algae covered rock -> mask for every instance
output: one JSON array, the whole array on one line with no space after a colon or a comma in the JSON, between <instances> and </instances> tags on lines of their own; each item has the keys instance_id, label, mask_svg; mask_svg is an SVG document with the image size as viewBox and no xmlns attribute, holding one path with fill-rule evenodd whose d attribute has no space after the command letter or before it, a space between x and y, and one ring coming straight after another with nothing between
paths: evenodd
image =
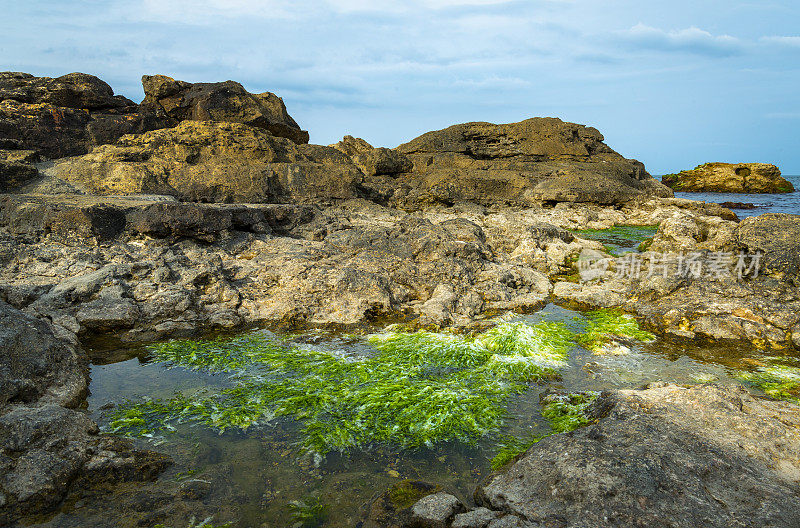
<instances>
[{"instance_id":1,"label":"algae covered rock","mask_svg":"<svg viewBox=\"0 0 800 528\"><path fill-rule=\"evenodd\" d=\"M792 183L781 177L781 172L776 165L761 163L743 163L739 164L723 163L706 163L693 169L663 176L662 183L677 191L690 192L761 193L784 193L795 192Z\"/></svg>"},{"instance_id":2,"label":"algae covered rock","mask_svg":"<svg viewBox=\"0 0 800 528\"><path fill-rule=\"evenodd\" d=\"M239 83L232 81L213 83L190 83L173 79L163 75L145 76L141 77L145 95L142 105L142 113L168 118L172 127L185 120L242 123L265 129L276 136L287 138L298 144L308 143L309 137L308 132L301 130L299 126L288 113L282 99L270 92L255 94L249 92Z\"/></svg>"},{"instance_id":3,"label":"algae covered rock","mask_svg":"<svg viewBox=\"0 0 800 528\"><path fill-rule=\"evenodd\" d=\"M27 149L35 150L50 158L84 154L94 145L114 141L123 134L143 131L148 128L136 113L137 105L124 97L115 95L112 88L97 77L81 73L73 73L56 78L40 77L18 72L0 72L0 148Z\"/></svg>"},{"instance_id":4,"label":"algae covered rock","mask_svg":"<svg viewBox=\"0 0 800 528\"><path fill-rule=\"evenodd\" d=\"M790 527L800 524L800 501L798 481L800 477L800 408L792 404L757 400L741 387L700 386L689 388L656 384L644 391L628 390L604 394L595 401L591 415L596 422L569 434L553 435L533 445L526 455L503 472L489 477L476 492L476 502L492 509L512 513L532 523L570 527L589 526L626 526L723 527L752 525Z\"/></svg>"},{"instance_id":5,"label":"algae covered rock","mask_svg":"<svg viewBox=\"0 0 800 528\"><path fill-rule=\"evenodd\" d=\"M311 145L298 145L288 139L275 136L264 129L243 124L206 121L185 121L173 128L152 131L145 134L125 136L114 145L99 146L91 154L61 161L52 170L56 177L95 194L115 195L138 194L160 194L173 196L181 200L208 202L274 202L345 199L358 197L363 175L350 159L334 148Z\"/></svg>"},{"instance_id":6,"label":"algae covered rock","mask_svg":"<svg viewBox=\"0 0 800 528\"><path fill-rule=\"evenodd\" d=\"M472 201L485 204L503 203L529 205L543 201L562 202L590 202L608 204L625 202L639 196L671 196L672 192L650 176L640 162L624 158L603 143L603 136L596 129L551 118L533 118L517 123L497 125L489 123L466 123L427 133L396 148L413 160L415 171L405 178L411 190L405 199L410 202L454 203L460 201Z\"/></svg>"},{"instance_id":7,"label":"algae covered rock","mask_svg":"<svg viewBox=\"0 0 800 528\"><path fill-rule=\"evenodd\" d=\"M751 253L762 252L762 268L765 272L789 278L796 277L800 271L800 215L796 215L780 213L770 213L744 219L738 226L735 234L737 242Z\"/></svg>"}]
</instances>

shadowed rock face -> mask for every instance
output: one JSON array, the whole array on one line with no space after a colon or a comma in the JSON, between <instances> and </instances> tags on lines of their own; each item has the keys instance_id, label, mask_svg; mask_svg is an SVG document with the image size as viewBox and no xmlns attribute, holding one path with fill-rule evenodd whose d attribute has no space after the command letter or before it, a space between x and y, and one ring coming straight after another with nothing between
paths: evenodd
<instances>
[{"instance_id":1,"label":"shadowed rock face","mask_svg":"<svg viewBox=\"0 0 800 528\"><path fill-rule=\"evenodd\" d=\"M590 202L608 204L624 202L640 196L671 196L672 192L649 175L640 162L626 159L603 144L603 137L596 129L551 118L533 118L518 123L499 125L488 123L467 123L427 133L397 148L412 159L415 171L404 180L410 186L407 199L412 201L453 203L462 199L482 203L505 203L523 205L544 201Z\"/></svg>"},{"instance_id":2,"label":"shadowed rock face","mask_svg":"<svg viewBox=\"0 0 800 528\"><path fill-rule=\"evenodd\" d=\"M757 163L732 164L726 163L708 163L699 166L692 170L683 171L677 174L669 174L662 177L662 182L674 190L688 192L764 193L785 193L794 191L793 184L781 177L781 172L777 166L771 164Z\"/></svg>"},{"instance_id":3,"label":"shadowed rock face","mask_svg":"<svg viewBox=\"0 0 800 528\"><path fill-rule=\"evenodd\" d=\"M309 143L309 133L302 130L288 113L282 99L270 92L251 94L239 83L232 81L213 83L189 83L161 75L145 76L141 79L146 96L141 106L143 113L152 113L159 117L165 117L171 121L171 127L185 120L242 123L268 130L274 135L287 138L299 144Z\"/></svg>"},{"instance_id":4,"label":"shadowed rock face","mask_svg":"<svg viewBox=\"0 0 800 528\"><path fill-rule=\"evenodd\" d=\"M25 314L0 300L0 437L0 524L7 526L22 515L32 513L43 514L58 506L74 484L84 489L107 482L152 480L171 463L167 456L147 451L135 451L129 441L99 435L97 426L86 413L75 409L85 397L88 385L88 360L84 353L74 344L55 335L53 325Z\"/></svg>"},{"instance_id":5,"label":"shadowed rock face","mask_svg":"<svg viewBox=\"0 0 800 528\"><path fill-rule=\"evenodd\" d=\"M800 503L798 481L800 474L800 414L796 405L758 400L741 387L698 386L688 389L675 386L656 386L644 391L623 391L598 397L594 411L597 423L570 433L551 436L534 445L524 456L501 474L490 476L476 492L476 502L493 509L509 512L542 526L581 527L587 526L626 527L670 526L675 528L750 526L800 526Z\"/></svg>"}]
</instances>

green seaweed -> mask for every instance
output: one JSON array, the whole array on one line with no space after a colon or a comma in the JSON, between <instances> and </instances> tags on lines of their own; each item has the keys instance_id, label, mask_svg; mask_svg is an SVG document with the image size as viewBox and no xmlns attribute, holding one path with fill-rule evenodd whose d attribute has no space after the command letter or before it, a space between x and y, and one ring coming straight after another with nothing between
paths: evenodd
<instances>
[{"instance_id":1,"label":"green seaweed","mask_svg":"<svg viewBox=\"0 0 800 528\"><path fill-rule=\"evenodd\" d=\"M426 483L406 479L392 485L388 491L388 497L396 509L403 509L409 507L425 496L438 491L439 487L426 484Z\"/></svg>"},{"instance_id":2,"label":"green seaweed","mask_svg":"<svg viewBox=\"0 0 800 528\"><path fill-rule=\"evenodd\" d=\"M581 238L598 241L603 243L607 253L618 256L624 253L645 247L649 247L649 244L642 244L652 240L657 230L658 225L644 225L642 226L617 226L606 229L592 229L574 230L573 233Z\"/></svg>"},{"instance_id":3,"label":"green seaweed","mask_svg":"<svg viewBox=\"0 0 800 528\"><path fill-rule=\"evenodd\" d=\"M741 380L761 390L769 397L773 399L787 401L800 404L800 368L784 365L771 365L773 366L763 367L754 372L748 372L742 373L737 377Z\"/></svg>"},{"instance_id":4,"label":"green seaweed","mask_svg":"<svg viewBox=\"0 0 800 528\"><path fill-rule=\"evenodd\" d=\"M498 470L514 460L524 453L531 447L543 439L554 434L572 431L586 425L590 422L587 412L589 408L598 396L598 392L580 392L563 395L554 395L549 397L541 412L542 416L548 420L552 431L545 434L522 438L511 436L504 436L499 443L500 448L491 462L492 470Z\"/></svg>"},{"instance_id":5,"label":"green seaweed","mask_svg":"<svg viewBox=\"0 0 800 528\"><path fill-rule=\"evenodd\" d=\"M319 498L313 497L309 497L299 501L293 501L288 504L291 514L294 527L301 528L318 528L324 524L328 518L329 514L329 506L321 502Z\"/></svg>"},{"instance_id":6,"label":"green seaweed","mask_svg":"<svg viewBox=\"0 0 800 528\"><path fill-rule=\"evenodd\" d=\"M322 351L291 346L269 334L255 333L227 340L199 341L176 340L151 347L154 358L181 367L231 375L232 385L216 394L176 395L173 399L123 403L111 413L110 431L131 436L154 436L172 429L175 423L201 424L223 432L230 428L245 429L283 416L302 422L302 446L309 452L321 454L384 443L413 448L451 441L472 443L502 426L508 398L525 391L529 382L555 377L565 364L575 336L561 322L533 324L503 322L486 332L475 336L425 332L399 332L394 329L367 337L377 354L361 360L344 359Z\"/></svg>"},{"instance_id":7,"label":"green seaweed","mask_svg":"<svg viewBox=\"0 0 800 528\"><path fill-rule=\"evenodd\" d=\"M617 309L602 309L584 314L585 322L585 331L576 338L581 346L596 353L602 353L607 345L617 339L628 339L647 342L652 341L656 338L652 333L642 330L634 317Z\"/></svg>"},{"instance_id":8,"label":"green seaweed","mask_svg":"<svg viewBox=\"0 0 800 528\"><path fill-rule=\"evenodd\" d=\"M556 433L560 433L572 431L589 423L589 419L586 412L599 395L595 392L580 392L564 395L556 396L543 407L542 414L548 421L551 427Z\"/></svg>"}]
</instances>

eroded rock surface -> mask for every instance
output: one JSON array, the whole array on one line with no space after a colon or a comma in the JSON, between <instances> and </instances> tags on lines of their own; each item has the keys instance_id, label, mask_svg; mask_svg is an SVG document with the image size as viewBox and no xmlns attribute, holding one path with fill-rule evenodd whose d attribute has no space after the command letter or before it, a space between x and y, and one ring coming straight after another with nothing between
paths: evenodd
<instances>
[{"instance_id":1,"label":"eroded rock surface","mask_svg":"<svg viewBox=\"0 0 800 528\"><path fill-rule=\"evenodd\" d=\"M564 202L588 202L606 204L626 202L638 196L671 196L672 192L650 176L640 162L626 159L603 143L603 136L596 129L562 121L555 118L535 118L513 124L467 123L428 133L398 147L399 151L407 155L414 162L414 172L402 180L410 186L405 200L426 203L452 203L463 199L480 203L502 203L528 205L543 201Z\"/></svg>"},{"instance_id":2,"label":"eroded rock surface","mask_svg":"<svg viewBox=\"0 0 800 528\"><path fill-rule=\"evenodd\" d=\"M303 131L287 111L282 99L271 92L256 94L249 93L241 84L231 81L212 83L190 83L178 80L162 75L145 76L141 79L145 94L140 111L144 115L152 114L158 119L166 119L171 127L183 121L211 121L235 123L243 123L267 130L275 136L287 138L298 144L308 143L309 135L307 131Z\"/></svg>"},{"instance_id":3,"label":"eroded rock surface","mask_svg":"<svg viewBox=\"0 0 800 528\"><path fill-rule=\"evenodd\" d=\"M663 177L662 182L676 191L693 192L759 193L785 193L794 191L793 184L780 176L781 172L776 165L761 163L744 163L740 164L720 163L708 163L699 166L692 170L683 171L677 174L670 174Z\"/></svg>"},{"instance_id":4,"label":"eroded rock surface","mask_svg":"<svg viewBox=\"0 0 800 528\"><path fill-rule=\"evenodd\" d=\"M697 526L720 527L758 526L791 527L800 524L800 457L800 410L795 405L756 399L740 387L697 386L689 389L675 386L657 386L644 390L603 394L593 406L596 423L570 433L551 436L535 444L523 457L501 473L490 477L476 492L476 501L492 509L513 513L536 526L584 527L589 526L620 527L670 526L691 528Z\"/></svg>"}]
</instances>

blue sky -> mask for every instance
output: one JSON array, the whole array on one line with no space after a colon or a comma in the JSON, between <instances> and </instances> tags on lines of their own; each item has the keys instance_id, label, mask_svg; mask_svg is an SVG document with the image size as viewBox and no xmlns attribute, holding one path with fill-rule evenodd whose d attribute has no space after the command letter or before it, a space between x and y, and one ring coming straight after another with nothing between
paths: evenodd
<instances>
[{"instance_id":1,"label":"blue sky","mask_svg":"<svg viewBox=\"0 0 800 528\"><path fill-rule=\"evenodd\" d=\"M466 121L511 122L534 116L552 116L597 127L613 149L644 162L652 174L676 171L708 161L757 161L778 163L786 174L800 174L800 3L795 0L750 2L734 1L435 0L324 0L135 0L21 1L0 0L4 28L0 37L0 69L54 76L75 71L96 74L132 100L142 100L140 75L161 73L189 81L240 80L250 91L272 91L283 97L292 116L311 133L311 142L329 144L348 134L362 137L377 146L395 146L427 131Z\"/></svg>"}]
</instances>

